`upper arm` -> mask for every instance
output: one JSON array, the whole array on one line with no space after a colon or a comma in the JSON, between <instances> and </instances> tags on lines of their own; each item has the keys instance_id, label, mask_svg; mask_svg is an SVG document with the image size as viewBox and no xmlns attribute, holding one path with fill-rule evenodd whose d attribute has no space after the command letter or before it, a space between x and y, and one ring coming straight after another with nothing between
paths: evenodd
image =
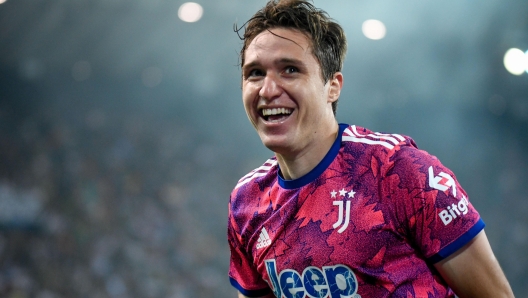
<instances>
[{"instance_id":1,"label":"upper arm","mask_svg":"<svg viewBox=\"0 0 528 298\"><path fill-rule=\"evenodd\" d=\"M490 246L484 230L483 230L467 244L449 257L435 264L436 268L449 285L460 298L471 297L514 297L510 286L496 259Z\"/></svg>"}]
</instances>

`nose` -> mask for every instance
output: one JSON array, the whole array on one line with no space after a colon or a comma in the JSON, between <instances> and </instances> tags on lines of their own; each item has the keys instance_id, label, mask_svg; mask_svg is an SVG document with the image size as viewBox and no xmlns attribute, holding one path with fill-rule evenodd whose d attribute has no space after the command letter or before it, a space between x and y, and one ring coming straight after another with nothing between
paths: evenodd
<instances>
[{"instance_id":1,"label":"nose","mask_svg":"<svg viewBox=\"0 0 528 298\"><path fill-rule=\"evenodd\" d=\"M281 88L277 81L277 80L273 75L267 74L263 81L263 84L259 92L260 97L261 97L267 100L272 100L277 97L281 94Z\"/></svg>"}]
</instances>

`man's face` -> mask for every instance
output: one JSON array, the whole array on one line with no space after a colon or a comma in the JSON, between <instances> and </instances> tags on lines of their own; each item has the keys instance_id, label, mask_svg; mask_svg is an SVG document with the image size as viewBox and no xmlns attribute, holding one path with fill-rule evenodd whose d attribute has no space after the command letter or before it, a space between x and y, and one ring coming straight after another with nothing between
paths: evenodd
<instances>
[{"instance_id":1,"label":"man's face","mask_svg":"<svg viewBox=\"0 0 528 298\"><path fill-rule=\"evenodd\" d=\"M318 137L324 136L335 121L331 105L339 95L341 81L340 77L337 95L336 90L335 77L325 84L322 79L320 65L312 53L311 42L303 33L295 30L280 28L276 28L264 31L255 37L245 51L245 62L242 68L243 81L242 86L243 103L248 117L256 129L264 145L276 153L292 157L301 154L312 146L317 145Z\"/></svg>"}]
</instances>

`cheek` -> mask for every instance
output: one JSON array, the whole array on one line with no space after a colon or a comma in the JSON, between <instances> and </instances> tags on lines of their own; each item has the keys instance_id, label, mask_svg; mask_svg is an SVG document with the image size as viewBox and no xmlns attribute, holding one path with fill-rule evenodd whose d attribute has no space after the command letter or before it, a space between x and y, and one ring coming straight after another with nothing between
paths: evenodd
<instances>
[{"instance_id":1,"label":"cheek","mask_svg":"<svg viewBox=\"0 0 528 298\"><path fill-rule=\"evenodd\" d=\"M250 102L251 94L250 90L246 89L248 88L243 88L242 93L242 99L244 107L247 107Z\"/></svg>"},{"instance_id":2,"label":"cheek","mask_svg":"<svg viewBox=\"0 0 528 298\"><path fill-rule=\"evenodd\" d=\"M249 118L251 119L256 117L255 114L255 93L253 89L253 91L248 89L243 89L242 96L242 100L245 111Z\"/></svg>"},{"instance_id":3,"label":"cheek","mask_svg":"<svg viewBox=\"0 0 528 298\"><path fill-rule=\"evenodd\" d=\"M248 103L244 98L243 103L244 109L247 115L250 119L255 117L253 115L254 113L252 111L252 107L250 103Z\"/></svg>"},{"instance_id":4,"label":"cheek","mask_svg":"<svg viewBox=\"0 0 528 298\"><path fill-rule=\"evenodd\" d=\"M259 92L260 88L257 84L249 83L251 84L243 85L242 88L242 97L244 104L252 105L255 104L259 97Z\"/></svg>"},{"instance_id":5,"label":"cheek","mask_svg":"<svg viewBox=\"0 0 528 298\"><path fill-rule=\"evenodd\" d=\"M251 115L252 113L253 107L250 101L248 101L245 99L244 98L243 103L244 109L248 115Z\"/></svg>"}]
</instances>

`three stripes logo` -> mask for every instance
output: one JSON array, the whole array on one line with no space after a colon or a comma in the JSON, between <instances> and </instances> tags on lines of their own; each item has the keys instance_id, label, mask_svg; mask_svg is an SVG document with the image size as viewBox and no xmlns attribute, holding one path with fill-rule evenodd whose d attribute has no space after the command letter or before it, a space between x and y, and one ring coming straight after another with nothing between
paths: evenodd
<instances>
[{"instance_id":1,"label":"three stripes logo","mask_svg":"<svg viewBox=\"0 0 528 298\"><path fill-rule=\"evenodd\" d=\"M245 184L256 178L264 176L278 163L276 159L268 159L263 165L258 168L255 169L240 179L235 187L235 189L240 187Z\"/></svg>"},{"instance_id":2,"label":"three stripes logo","mask_svg":"<svg viewBox=\"0 0 528 298\"><path fill-rule=\"evenodd\" d=\"M266 247L270 245L271 245L271 240L265 228L263 227L258 240L257 243L256 248L259 249Z\"/></svg>"},{"instance_id":3,"label":"three stripes logo","mask_svg":"<svg viewBox=\"0 0 528 298\"><path fill-rule=\"evenodd\" d=\"M362 134L358 131L356 126L353 125L348 128L344 130L342 140L351 142L368 144L371 145L380 145L385 147L391 150L396 146L400 145L405 139L402 135L396 134L373 133L369 134Z\"/></svg>"}]
</instances>

